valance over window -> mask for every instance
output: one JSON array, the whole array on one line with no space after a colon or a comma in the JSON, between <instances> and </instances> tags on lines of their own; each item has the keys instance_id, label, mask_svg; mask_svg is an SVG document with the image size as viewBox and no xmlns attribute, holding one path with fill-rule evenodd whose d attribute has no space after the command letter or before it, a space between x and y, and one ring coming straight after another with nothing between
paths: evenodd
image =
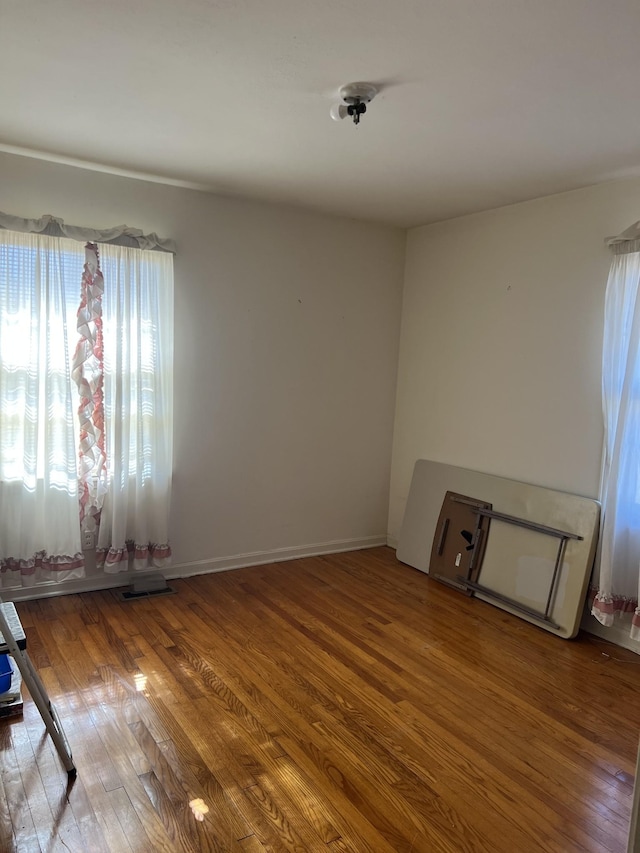
<instances>
[{"instance_id":1,"label":"valance over window","mask_svg":"<svg viewBox=\"0 0 640 853\"><path fill-rule=\"evenodd\" d=\"M120 245L128 247L149 250L157 250L175 253L175 245L172 240L160 238L154 233L145 235L141 230L124 225L102 230L68 225L62 219L49 215L45 215L38 219L27 219L0 212L0 228L21 233L36 233L54 237L64 237L83 242L93 242Z\"/></svg>"}]
</instances>

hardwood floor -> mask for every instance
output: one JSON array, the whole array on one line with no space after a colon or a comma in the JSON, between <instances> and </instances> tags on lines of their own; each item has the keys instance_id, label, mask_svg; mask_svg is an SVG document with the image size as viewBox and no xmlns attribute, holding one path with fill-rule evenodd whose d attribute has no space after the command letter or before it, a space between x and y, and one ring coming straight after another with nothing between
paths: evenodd
<instances>
[{"instance_id":1,"label":"hardwood floor","mask_svg":"<svg viewBox=\"0 0 640 853\"><path fill-rule=\"evenodd\" d=\"M397 562L391 549L378 549L270 565L172 582L177 595L123 603L110 591L26 602L18 606L31 656L63 721L79 773L71 788L33 703L25 696L24 718L1 722L0 851L170 851L378 853L507 853L625 851L640 718L640 657L587 636L566 642L476 599L470 599Z\"/></svg>"}]
</instances>

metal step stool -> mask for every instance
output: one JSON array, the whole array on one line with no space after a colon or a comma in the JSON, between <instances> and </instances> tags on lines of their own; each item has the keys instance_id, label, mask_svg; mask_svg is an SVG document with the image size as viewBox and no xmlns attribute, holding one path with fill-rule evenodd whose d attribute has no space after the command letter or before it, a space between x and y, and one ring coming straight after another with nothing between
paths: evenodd
<instances>
[{"instance_id":1,"label":"metal step stool","mask_svg":"<svg viewBox=\"0 0 640 853\"><path fill-rule=\"evenodd\" d=\"M62 762L70 778L74 778L77 772L66 736L56 712L50 701L48 694L30 659L26 650L27 638L13 603L0 601L0 654L10 654L19 670L32 698L38 709L48 732L51 737Z\"/></svg>"}]
</instances>

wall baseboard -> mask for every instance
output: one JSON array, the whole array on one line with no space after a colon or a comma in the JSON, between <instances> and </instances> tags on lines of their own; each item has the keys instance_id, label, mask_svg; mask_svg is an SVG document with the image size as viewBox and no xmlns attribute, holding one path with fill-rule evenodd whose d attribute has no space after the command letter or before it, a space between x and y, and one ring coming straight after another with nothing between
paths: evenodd
<instances>
[{"instance_id":1,"label":"wall baseboard","mask_svg":"<svg viewBox=\"0 0 640 853\"><path fill-rule=\"evenodd\" d=\"M167 578L185 577L216 572L297 559L305 557L359 550L386 545L386 534L367 537L332 541L304 546L289 547L265 551L249 552L235 556L190 562L172 566L167 574Z\"/></svg>"},{"instance_id":2,"label":"wall baseboard","mask_svg":"<svg viewBox=\"0 0 640 853\"><path fill-rule=\"evenodd\" d=\"M215 558L172 565L163 573L167 580L176 579L286 561L312 556L361 550L387 545L386 534L368 537L337 540L307 545L244 553L227 557ZM103 574L57 583L49 581L33 587L0 588L0 593L5 600L19 601L110 589L129 585L137 573L125 572L116 574Z\"/></svg>"}]
</instances>

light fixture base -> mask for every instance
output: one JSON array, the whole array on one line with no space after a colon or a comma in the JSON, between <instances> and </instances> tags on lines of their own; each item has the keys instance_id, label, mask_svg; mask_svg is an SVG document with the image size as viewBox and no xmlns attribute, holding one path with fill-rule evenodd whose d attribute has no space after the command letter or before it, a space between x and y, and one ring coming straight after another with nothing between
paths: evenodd
<instances>
[{"instance_id":1,"label":"light fixture base","mask_svg":"<svg viewBox=\"0 0 640 853\"><path fill-rule=\"evenodd\" d=\"M340 90L340 96L345 103L352 105L358 103L368 103L374 98L378 91L376 85L360 82L344 85Z\"/></svg>"}]
</instances>

